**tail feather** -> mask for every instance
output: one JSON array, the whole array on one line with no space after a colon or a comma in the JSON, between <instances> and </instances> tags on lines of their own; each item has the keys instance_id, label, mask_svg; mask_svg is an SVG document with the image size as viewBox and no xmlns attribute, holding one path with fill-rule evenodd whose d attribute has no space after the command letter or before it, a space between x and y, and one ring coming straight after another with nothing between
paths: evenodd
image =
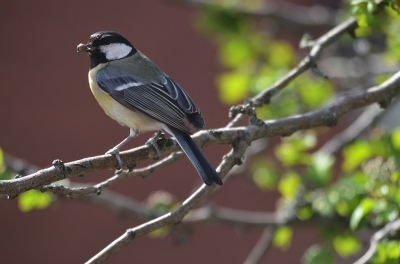
<instances>
[{"instance_id":1,"label":"tail feather","mask_svg":"<svg viewBox=\"0 0 400 264\"><path fill-rule=\"evenodd\" d=\"M221 179L214 168L190 136L190 135L186 133L172 127L168 127L170 132L175 138L192 163L199 174L203 181L206 185L211 186L213 182L219 185L223 184Z\"/></svg>"}]
</instances>

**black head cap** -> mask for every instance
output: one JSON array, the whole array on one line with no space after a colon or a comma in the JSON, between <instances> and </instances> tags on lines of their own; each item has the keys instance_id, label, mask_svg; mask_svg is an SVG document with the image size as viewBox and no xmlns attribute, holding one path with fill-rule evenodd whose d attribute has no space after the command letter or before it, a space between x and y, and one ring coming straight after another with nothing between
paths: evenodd
<instances>
[{"instance_id":1,"label":"black head cap","mask_svg":"<svg viewBox=\"0 0 400 264\"><path fill-rule=\"evenodd\" d=\"M78 52L85 51L90 54L91 63L90 67L91 69L95 67L101 63L104 63L125 58L131 56L137 52L137 51L129 41L119 33L112 31L101 31L95 33L91 35L86 45L82 44L78 45Z\"/></svg>"}]
</instances>

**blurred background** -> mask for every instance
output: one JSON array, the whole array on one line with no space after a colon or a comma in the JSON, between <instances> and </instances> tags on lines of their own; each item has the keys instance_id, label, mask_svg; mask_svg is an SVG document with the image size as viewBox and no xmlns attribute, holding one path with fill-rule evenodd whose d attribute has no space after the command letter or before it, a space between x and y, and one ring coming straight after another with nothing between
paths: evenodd
<instances>
[{"instance_id":1,"label":"blurred background","mask_svg":"<svg viewBox=\"0 0 400 264\"><path fill-rule=\"evenodd\" d=\"M95 100L89 89L87 77L89 59L87 54L76 54L76 45L85 43L92 33L102 30L113 30L122 34L184 88L200 107L209 129L223 127L229 122L228 111L230 106L272 84L279 74L272 67L262 70L263 78L258 78L251 91L240 89L249 81L240 74L225 71L241 63L240 56L248 56L239 46L246 39L233 41L226 50L231 49L239 58L218 51L224 43L223 36L218 37L218 28L213 26L212 11L207 11L208 6L195 1L140 0L136 1L2 1L0 12L0 30L2 38L0 45L0 78L1 82L0 103L0 148L6 153L42 168L51 166L52 160L59 159L66 162L103 154L128 135L129 129L121 126L106 115ZM128 229L145 221L131 217L118 215L103 207L81 201L58 197L44 210L21 211L18 199L10 200L3 197L0 201L0 229L1 259L2 263L81 263L89 259ZM242 263L259 239L262 229L208 225L188 231L188 238L182 239L182 234L172 233L165 237L143 237L129 245L107 262L116 263ZM253 12L258 29L264 32L255 46L275 54L275 59L270 61L271 66L292 68L308 51L298 51L297 46L306 30L317 38L339 22L341 1L296 0L294 4L308 6L306 14L288 2L248 1L258 6L243 11L243 15ZM365 64L362 59L343 62L341 56L322 59L320 67L336 81L329 83L311 73L307 80L295 85L306 88L309 82L317 82L327 93L307 100L312 107L290 109L294 105L283 96L280 100L287 110L278 113L282 116L312 109L328 102L335 90L339 94L353 88L362 89L374 84L373 78L363 78L375 70L380 74L391 73L395 68L371 63L375 68L357 68ZM143 203L156 191L163 190L171 194L176 202L186 199L201 182L190 162L185 158L145 179L135 178L125 180L115 185L111 189ZM233 177L205 203L251 211L275 211L278 191L261 191L248 171L237 171L246 177ZM319 234L312 225L295 230L289 252L275 247L270 250L263 263L299 263L306 249L319 240ZM204 153L216 167L230 147L216 145L205 148ZM361 40L342 49L334 48L349 56L359 55L371 49L371 43ZM76 183L96 183L112 175L113 171L102 171L71 179ZM146 133L131 141L124 149L142 145L153 133ZM345 117L333 131L339 131L358 115L357 111ZM267 39L272 37L280 40L277 50L266 46ZM264 119L272 118L271 113L275 111L273 107L259 111ZM270 7L261 14L254 12L264 5ZM231 25L238 33L245 24ZM329 133L323 136L319 146L330 137ZM365 57L365 61L375 58L379 63L379 57ZM260 71L257 67L252 70L259 76ZM273 152L267 152L265 156L273 156ZM153 163L149 161L139 166Z\"/></svg>"}]
</instances>

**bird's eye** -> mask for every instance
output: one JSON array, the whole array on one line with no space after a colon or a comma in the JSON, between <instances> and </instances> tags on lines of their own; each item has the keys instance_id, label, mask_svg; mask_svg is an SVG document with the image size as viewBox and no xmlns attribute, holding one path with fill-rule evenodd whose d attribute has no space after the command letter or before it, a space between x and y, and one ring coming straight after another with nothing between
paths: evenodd
<instances>
[{"instance_id":1,"label":"bird's eye","mask_svg":"<svg viewBox=\"0 0 400 264\"><path fill-rule=\"evenodd\" d=\"M102 45L109 45L110 44L110 40L107 38L103 38L105 39L102 39L101 43L102 41Z\"/></svg>"}]
</instances>

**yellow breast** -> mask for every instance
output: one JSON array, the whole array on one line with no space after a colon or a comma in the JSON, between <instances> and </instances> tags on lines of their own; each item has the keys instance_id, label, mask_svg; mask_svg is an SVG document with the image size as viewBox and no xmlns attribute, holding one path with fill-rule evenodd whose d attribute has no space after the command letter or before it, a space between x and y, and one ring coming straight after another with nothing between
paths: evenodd
<instances>
[{"instance_id":1,"label":"yellow breast","mask_svg":"<svg viewBox=\"0 0 400 264\"><path fill-rule=\"evenodd\" d=\"M94 96L107 115L119 123L124 126L130 127L138 132L143 131L158 130L163 129L164 125L163 124L144 114L139 111L133 111L124 106L115 100L108 94L101 89L98 85L96 79L96 75L98 71L105 67L105 65L100 64L94 68L90 70L88 75L90 88Z\"/></svg>"}]
</instances>

